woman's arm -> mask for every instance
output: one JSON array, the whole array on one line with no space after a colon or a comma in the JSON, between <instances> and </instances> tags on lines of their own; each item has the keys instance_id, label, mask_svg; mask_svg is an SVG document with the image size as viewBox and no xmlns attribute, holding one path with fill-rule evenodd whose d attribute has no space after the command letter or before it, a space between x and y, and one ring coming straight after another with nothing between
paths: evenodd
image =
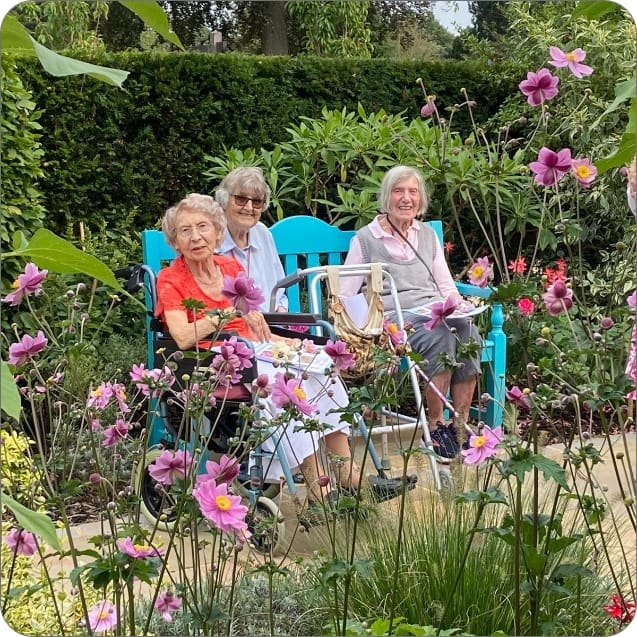
<instances>
[{"instance_id":1,"label":"woman's arm","mask_svg":"<svg viewBox=\"0 0 637 637\"><path fill-rule=\"evenodd\" d=\"M456 287L455 283L444 255L444 249L436 237L438 246L433 261L432 275L438 286L444 298L453 297L462 298Z\"/></svg>"},{"instance_id":2,"label":"woman's arm","mask_svg":"<svg viewBox=\"0 0 637 637\"><path fill-rule=\"evenodd\" d=\"M365 280L365 276L342 276L340 282L340 290L342 296L352 296L358 293ZM349 250L343 265L358 265L364 263L360 241L356 235L351 240Z\"/></svg>"},{"instance_id":3,"label":"woman's arm","mask_svg":"<svg viewBox=\"0 0 637 637\"><path fill-rule=\"evenodd\" d=\"M184 350L193 348L197 342L205 338L211 334L218 332L220 328L226 321L221 319L221 315L206 315L202 318L190 323L187 319L187 315L185 311L180 309L166 310L163 315L166 326L170 334L180 349ZM224 314L234 315L234 308L223 310Z\"/></svg>"}]
</instances>

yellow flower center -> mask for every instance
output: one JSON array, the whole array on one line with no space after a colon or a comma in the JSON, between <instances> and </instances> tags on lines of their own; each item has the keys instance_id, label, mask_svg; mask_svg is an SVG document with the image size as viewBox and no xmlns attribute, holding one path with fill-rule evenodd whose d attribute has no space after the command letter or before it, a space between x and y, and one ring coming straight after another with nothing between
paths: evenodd
<instances>
[{"instance_id":1,"label":"yellow flower center","mask_svg":"<svg viewBox=\"0 0 637 637\"><path fill-rule=\"evenodd\" d=\"M293 391L296 396L301 400L305 400L306 398L306 393L300 387L296 387Z\"/></svg>"},{"instance_id":2,"label":"yellow flower center","mask_svg":"<svg viewBox=\"0 0 637 637\"><path fill-rule=\"evenodd\" d=\"M576 61L576 57L574 53L572 52L570 52L565 54L566 59L567 59L570 61Z\"/></svg>"},{"instance_id":3,"label":"yellow flower center","mask_svg":"<svg viewBox=\"0 0 637 637\"><path fill-rule=\"evenodd\" d=\"M17 289L19 286L19 280L17 279L16 278L12 284L12 288L14 289Z\"/></svg>"},{"instance_id":4,"label":"yellow flower center","mask_svg":"<svg viewBox=\"0 0 637 637\"><path fill-rule=\"evenodd\" d=\"M101 620L107 619L108 618L110 613L109 614L108 610L101 610L98 615L98 619Z\"/></svg>"},{"instance_id":5,"label":"yellow flower center","mask_svg":"<svg viewBox=\"0 0 637 637\"><path fill-rule=\"evenodd\" d=\"M478 435L480 436L476 436L473 442L473 446L476 448L479 448L485 445L486 441L486 437L483 435Z\"/></svg>"},{"instance_id":6,"label":"yellow flower center","mask_svg":"<svg viewBox=\"0 0 637 637\"><path fill-rule=\"evenodd\" d=\"M92 391L91 395L94 397L99 397L102 395L103 391L101 387L99 387Z\"/></svg>"},{"instance_id":7,"label":"yellow flower center","mask_svg":"<svg viewBox=\"0 0 637 637\"><path fill-rule=\"evenodd\" d=\"M396 324L394 323L389 323L388 327L388 331L391 333L395 333L394 334L398 332L398 328Z\"/></svg>"},{"instance_id":8,"label":"yellow flower center","mask_svg":"<svg viewBox=\"0 0 637 637\"><path fill-rule=\"evenodd\" d=\"M577 175L581 178L586 178L590 176L591 172L589 167L585 165L580 165L576 167L576 171Z\"/></svg>"},{"instance_id":9,"label":"yellow flower center","mask_svg":"<svg viewBox=\"0 0 637 637\"><path fill-rule=\"evenodd\" d=\"M483 276L484 272L484 270L483 266L478 265L473 268L473 276L475 277L479 277Z\"/></svg>"},{"instance_id":10,"label":"yellow flower center","mask_svg":"<svg viewBox=\"0 0 637 637\"><path fill-rule=\"evenodd\" d=\"M215 499L216 504L218 508L224 511L231 509L231 502L228 496L224 495L218 495Z\"/></svg>"},{"instance_id":11,"label":"yellow flower center","mask_svg":"<svg viewBox=\"0 0 637 637\"><path fill-rule=\"evenodd\" d=\"M151 547L147 545L137 544L132 545L134 546L135 550L140 551L145 551L150 549Z\"/></svg>"}]
</instances>

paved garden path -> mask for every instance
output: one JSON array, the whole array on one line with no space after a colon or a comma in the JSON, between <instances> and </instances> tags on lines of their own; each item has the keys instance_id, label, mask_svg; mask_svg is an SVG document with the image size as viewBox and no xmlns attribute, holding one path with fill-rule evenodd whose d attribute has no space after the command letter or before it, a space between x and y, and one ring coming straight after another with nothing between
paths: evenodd
<instances>
[{"instance_id":1,"label":"paved garden path","mask_svg":"<svg viewBox=\"0 0 637 637\"><path fill-rule=\"evenodd\" d=\"M613 516L608 516L610 525L614 517L622 534L625 551L634 556L636 549L635 533L628 523L624 500L627 495L619 487L608 443L601 438L589 439L601 452L602 461L594 467L592 493L604 500ZM286 521L286 535L291 546L290 557L300 554L309 554L322 545L321 532L311 529L307 532L298 531L293 505L289 494L284 490L280 497L279 505ZM419 478L415 489L408 494L411 499L419 499L440 496L435 489L429 460L426 456L416 455L409 459L409 472L416 472ZM637 439L633 433L628 438L629 453L616 462L623 479L624 488L629 489L627 480L634 480L634 475L630 476L629 457L634 473L637 456ZM100 522L90 522L75 526L72 530L77 548L87 547L89 537L103 534ZM396 450L400 444L407 446L408 438L398 439L390 435L387 440L386 451L394 475L399 475L402 461ZM468 469L457 466L453 470L457 489L473 488L469 483L475 480L475 468ZM542 453L561 463L564 446L558 444L544 447ZM611 441L615 457L622 454L624 447L619 436L612 436ZM263 563L263 557L252 551L244 551L245 559L256 565ZM584 489L589 481L582 471L576 477L579 489ZM390 512L399 505L395 500L377 505ZM356 458L362 460L363 446L361 439L356 439ZM166 533L159 532L159 541L167 542L168 537ZM382 446L380 439L375 442L380 454ZM186 563L190 564L190 558L186 557ZM589 485L588 494L592 492ZM300 487L301 496L304 490Z\"/></svg>"}]
</instances>

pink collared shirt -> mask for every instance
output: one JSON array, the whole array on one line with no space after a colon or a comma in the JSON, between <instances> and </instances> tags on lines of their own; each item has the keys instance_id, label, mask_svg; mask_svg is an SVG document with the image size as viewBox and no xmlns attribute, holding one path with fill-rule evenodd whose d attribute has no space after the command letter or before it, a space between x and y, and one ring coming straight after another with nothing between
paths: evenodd
<instances>
[{"instance_id":1,"label":"pink collared shirt","mask_svg":"<svg viewBox=\"0 0 637 637\"><path fill-rule=\"evenodd\" d=\"M368 226L374 238L381 240L394 261L398 263L408 262L414 258L414 253L410 246L404 243L390 232L385 231L379 222L379 215ZM444 250L442 246L437 250L433 263L432 274L441 292L445 297L452 296L459 296L452 276L444 256ZM358 293L365 279L363 276L341 277L341 296L352 296ZM351 241L348 253L343 265L354 265L364 263L361 247L357 236L354 236ZM418 250L418 240L417 223L413 220L407 232L407 239L414 249Z\"/></svg>"}]
</instances>

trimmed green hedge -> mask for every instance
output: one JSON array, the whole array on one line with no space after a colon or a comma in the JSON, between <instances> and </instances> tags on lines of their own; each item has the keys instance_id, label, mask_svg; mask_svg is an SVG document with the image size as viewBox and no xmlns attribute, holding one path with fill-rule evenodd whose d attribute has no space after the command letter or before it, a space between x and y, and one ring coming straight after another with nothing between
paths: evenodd
<instances>
[{"instance_id":1,"label":"trimmed green hedge","mask_svg":"<svg viewBox=\"0 0 637 637\"><path fill-rule=\"evenodd\" d=\"M224 154L224 148L270 147L289 138L285 128L302 116L319 117L323 107L355 109L359 101L368 112L380 110L417 117L424 99L415 79L421 76L429 93L437 94L439 106L462 101L461 87L477 102L476 117L484 122L516 88L517 77L519 72L504 73L501 65L496 76L493 68L475 63L451 61L441 62L249 56L237 54L126 53L101 56L90 61L131 71L122 91L84 77L54 78L46 74L36 63L22 59L20 73L42 112L45 177L40 181L50 229L63 234L80 219L94 227L100 224L116 225L118 220L135 209L138 228L154 225L166 207L190 191L210 192L216 184L208 183L202 173L208 167L203 155ZM459 131L469 131L465 108L455 121Z\"/></svg>"}]
</instances>

